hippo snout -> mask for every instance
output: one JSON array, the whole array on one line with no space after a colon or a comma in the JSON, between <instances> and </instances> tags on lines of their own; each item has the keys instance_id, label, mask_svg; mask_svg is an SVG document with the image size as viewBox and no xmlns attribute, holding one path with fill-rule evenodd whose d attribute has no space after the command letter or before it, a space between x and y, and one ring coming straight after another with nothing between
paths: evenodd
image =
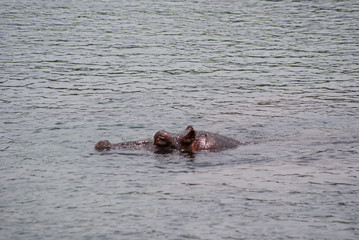
<instances>
[{"instance_id":1,"label":"hippo snout","mask_svg":"<svg viewBox=\"0 0 359 240\"><path fill-rule=\"evenodd\" d=\"M95 145L95 149L98 151L109 151L111 148L111 143L107 140L102 140L104 141L100 141Z\"/></svg>"}]
</instances>

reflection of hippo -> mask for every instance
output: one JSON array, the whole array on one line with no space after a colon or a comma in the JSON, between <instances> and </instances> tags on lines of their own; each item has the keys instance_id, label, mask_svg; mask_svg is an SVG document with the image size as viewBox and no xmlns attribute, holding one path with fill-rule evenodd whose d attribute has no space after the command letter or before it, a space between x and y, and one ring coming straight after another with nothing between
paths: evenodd
<instances>
[{"instance_id":1,"label":"reflection of hippo","mask_svg":"<svg viewBox=\"0 0 359 240\"><path fill-rule=\"evenodd\" d=\"M195 131L192 126L188 126L184 133L175 135L167 132L163 130L157 132L154 137L154 140L148 139L149 140L135 141L126 142L115 144L111 144L108 140L101 141L96 144L95 149L99 151L105 151L122 149L143 150L147 150L152 151L158 153L168 153L174 150L179 150L180 152L193 153L200 151L218 151L230 148L234 148L242 144L236 140L214 133L203 131Z\"/></svg>"},{"instance_id":2,"label":"reflection of hippo","mask_svg":"<svg viewBox=\"0 0 359 240\"><path fill-rule=\"evenodd\" d=\"M203 131L195 131L192 126L188 126L185 132L178 137L177 140L179 146L179 150L182 152L194 153L200 151L218 151L231 148L236 148L242 143L234 139L230 138L214 133Z\"/></svg>"},{"instance_id":3,"label":"reflection of hippo","mask_svg":"<svg viewBox=\"0 0 359 240\"><path fill-rule=\"evenodd\" d=\"M96 151L104 151L124 149L137 150L147 150L152 151L158 153L168 153L175 149L179 149L175 143L176 142L173 138L172 134L162 130L157 132L154 137L154 140L149 139L145 140L137 141L124 142L115 144L110 143L109 141L105 140L98 142L95 146Z\"/></svg>"}]
</instances>

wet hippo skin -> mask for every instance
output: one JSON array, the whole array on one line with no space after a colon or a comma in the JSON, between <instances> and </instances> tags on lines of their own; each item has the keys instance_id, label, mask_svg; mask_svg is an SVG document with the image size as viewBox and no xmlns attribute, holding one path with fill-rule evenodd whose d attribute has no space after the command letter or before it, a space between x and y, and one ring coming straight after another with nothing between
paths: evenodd
<instances>
[{"instance_id":1,"label":"wet hippo skin","mask_svg":"<svg viewBox=\"0 0 359 240\"><path fill-rule=\"evenodd\" d=\"M153 141L149 140L134 141L126 142L119 143L115 144L110 143L108 140L104 140L99 142L95 145L95 149L98 151L105 151L123 149L146 149L150 150L150 149L153 145Z\"/></svg>"},{"instance_id":2,"label":"wet hippo skin","mask_svg":"<svg viewBox=\"0 0 359 240\"><path fill-rule=\"evenodd\" d=\"M218 151L237 147L242 143L234 139L214 133L210 132L202 131L195 131L192 126L188 126L184 133L179 136L177 140L179 147L180 152L185 152L192 153L202 151Z\"/></svg>"},{"instance_id":3,"label":"wet hippo skin","mask_svg":"<svg viewBox=\"0 0 359 240\"><path fill-rule=\"evenodd\" d=\"M125 149L134 150L145 150L152 151L158 153L168 153L175 149L179 149L178 148L175 137L171 133L161 130L156 133L153 140L151 139L136 141L132 141L113 144L106 140L99 141L95 146L95 150L100 151L105 151Z\"/></svg>"},{"instance_id":4,"label":"wet hippo skin","mask_svg":"<svg viewBox=\"0 0 359 240\"><path fill-rule=\"evenodd\" d=\"M125 142L113 144L106 140L100 141L95 146L96 151L104 151L124 149L141 150L147 150L159 153L168 153L174 150L187 153L193 153L203 151L218 151L237 147L242 143L234 139L215 133L204 131L196 131L192 126L188 126L184 132L179 134L173 134L163 130L156 132L153 140L149 139L145 140Z\"/></svg>"}]
</instances>

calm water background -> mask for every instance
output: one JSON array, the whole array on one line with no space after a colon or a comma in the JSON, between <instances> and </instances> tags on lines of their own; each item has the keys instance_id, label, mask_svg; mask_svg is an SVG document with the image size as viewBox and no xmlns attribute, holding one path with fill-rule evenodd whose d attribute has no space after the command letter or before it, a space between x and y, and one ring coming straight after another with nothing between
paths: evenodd
<instances>
[{"instance_id":1,"label":"calm water background","mask_svg":"<svg viewBox=\"0 0 359 240\"><path fill-rule=\"evenodd\" d=\"M357 1L124 1L42 1L32 0L14 1L2 0L0 7L0 239L359 239L359 5ZM151 138L157 130L180 131L190 124L198 129L211 131L255 144L217 153L199 153L192 159L180 154L161 155L138 151L94 152L95 142L104 139L117 142Z\"/></svg>"}]
</instances>

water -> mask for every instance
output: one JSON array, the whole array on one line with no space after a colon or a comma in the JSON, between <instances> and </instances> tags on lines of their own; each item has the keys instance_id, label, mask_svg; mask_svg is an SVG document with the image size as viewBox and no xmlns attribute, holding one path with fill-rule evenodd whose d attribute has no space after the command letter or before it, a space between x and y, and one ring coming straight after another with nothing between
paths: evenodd
<instances>
[{"instance_id":1,"label":"water","mask_svg":"<svg viewBox=\"0 0 359 240\"><path fill-rule=\"evenodd\" d=\"M25 1L2 1L0 11L0 120L0 239L342 239L359 239L359 151L359 4L355 1L116 1ZM196 129L217 132L236 139L255 143L219 153L199 153L193 159L179 154L161 155L139 151L94 152L95 142L104 139L117 142L150 138L159 129L175 132L183 131L187 125L193 125Z\"/></svg>"}]
</instances>

